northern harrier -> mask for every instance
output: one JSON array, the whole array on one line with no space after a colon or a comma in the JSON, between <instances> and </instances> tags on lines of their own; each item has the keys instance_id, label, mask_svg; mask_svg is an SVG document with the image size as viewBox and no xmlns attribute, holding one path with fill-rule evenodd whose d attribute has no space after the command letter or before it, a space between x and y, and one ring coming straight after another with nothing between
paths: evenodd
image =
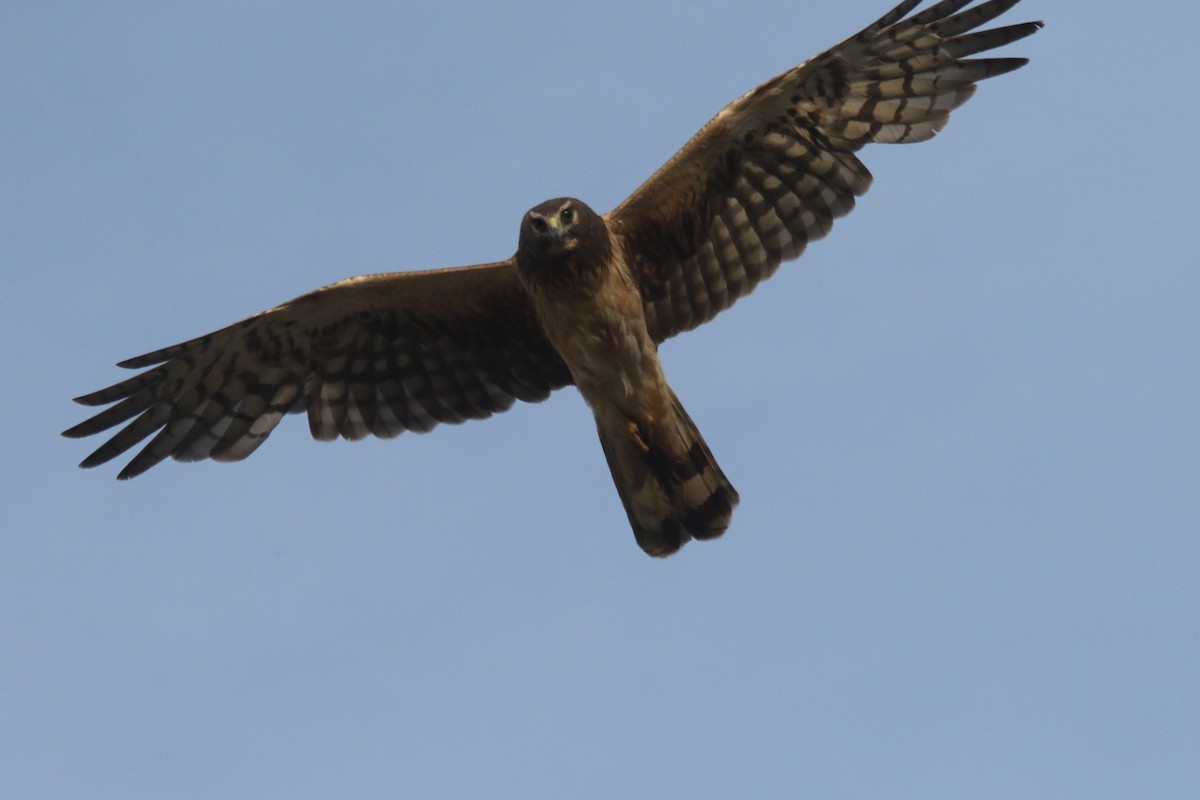
<instances>
[{"instance_id":1,"label":"northern harrier","mask_svg":"<svg viewBox=\"0 0 1200 800\"><path fill-rule=\"evenodd\" d=\"M169 456L181 461L243 459L259 447L285 414L306 412L315 439L386 437L489 416L519 401L541 401L557 388L575 384L594 413L600 441L638 543L651 556L671 555L690 539L716 538L726 530L739 497L663 376L657 344L708 321L826 233L868 188L872 176L853 153L869 142L906 143L930 139L947 123L950 112L971 97L978 81L1016 70L1027 58L966 58L1026 37L1042 26L1034 22L971 32L1016 5L1016 0L944 0L908 18L920 0L906 0L864 31L730 103L627 200L602 217L576 198L548 200L523 215L516 255L496 263L442 270L360 276L327 286L205 336L119 363L145 372L75 400L87 406L113 405L64 433L77 438L125 425L80 466L106 463L156 433L118 475L133 478Z\"/></svg>"}]
</instances>

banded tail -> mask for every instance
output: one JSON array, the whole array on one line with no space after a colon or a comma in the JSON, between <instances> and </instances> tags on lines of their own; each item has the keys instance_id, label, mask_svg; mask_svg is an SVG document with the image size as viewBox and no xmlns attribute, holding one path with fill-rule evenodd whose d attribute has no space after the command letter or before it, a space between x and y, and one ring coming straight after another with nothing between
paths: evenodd
<instances>
[{"instance_id":1,"label":"banded tail","mask_svg":"<svg viewBox=\"0 0 1200 800\"><path fill-rule=\"evenodd\" d=\"M690 539L704 540L719 537L727 528L740 497L716 462L701 435L672 391L669 415L647 425L638 423L613 410L598 411L596 418L599 437L616 486L639 545L649 555L662 557L674 553Z\"/></svg>"}]
</instances>

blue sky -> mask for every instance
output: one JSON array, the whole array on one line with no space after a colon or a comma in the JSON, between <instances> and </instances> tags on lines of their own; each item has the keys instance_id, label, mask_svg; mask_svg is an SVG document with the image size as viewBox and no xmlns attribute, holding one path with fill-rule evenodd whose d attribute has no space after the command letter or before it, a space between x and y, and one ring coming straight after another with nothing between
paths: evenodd
<instances>
[{"instance_id":1,"label":"blue sky","mask_svg":"<svg viewBox=\"0 0 1200 800\"><path fill-rule=\"evenodd\" d=\"M221 326L318 286L355 274L476 263L510 255L522 212L547 197L574 194L601 211L615 206L727 101L871 22L889 2L637 3L580 4L12 3L0 7L0 241L6 284L0 303L8 381L0 547L0 775L14 798L634 797L1197 797L1200 730L1200 294L1194 57L1171 42L1196 23L1194 3L1023 2L1005 21L1045 18L1047 29L1008 50L1035 59L1025 70L988 82L933 143L863 151L877 182L853 214L729 313L662 348L667 375L743 499L728 535L659 562L635 546L582 400L572 390L488 420L389 441L312 443L302 418L288 418L256 455L241 464L167 464L120 484L114 467L75 469L94 444L57 436L85 413L69 399L122 378L114 362Z\"/></svg>"}]
</instances>

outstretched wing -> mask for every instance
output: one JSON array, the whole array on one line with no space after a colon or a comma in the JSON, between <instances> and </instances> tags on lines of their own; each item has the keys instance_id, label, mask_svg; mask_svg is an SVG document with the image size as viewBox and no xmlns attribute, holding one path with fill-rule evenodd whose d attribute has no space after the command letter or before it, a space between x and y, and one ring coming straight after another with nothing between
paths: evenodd
<instances>
[{"instance_id":1,"label":"outstretched wing","mask_svg":"<svg viewBox=\"0 0 1200 800\"><path fill-rule=\"evenodd\" d=\"M119 474L122 479L135 476L170 456L180 460L241 460L257 449L286 413L307 411L312 434L316 439L393 437L406 430L424 432L436 425L486 417L510 407L515 400L538 401L572 381L568 369L544 337L511 261L438 271L374 275L348 279L313 292L208 335L120 363L129 369L154 368L109 387L75 399L86 406L116 404L63 433L69 437L82 437L129 423L80 464L86 468L107 462L158 432Z\"/></svg>"},{"instance_id":2,"label":"outstretched wing","mask_svg":"<svg viewBox=\"0 0 1200 800\"><path fill-rule=\"evenodd\" d=\"M1014 6L1019 0L990 0L963 11L973 0L945 0L905 20L920 0L907 0L865 30L813 59L770 80L727 106L641 187L606 218L623 241L642 288L650 333L658 342L707 321L747 293L785 261L799 256L809 241L820 239L869 187L872 175L853 153L869 142L907 143L930 139L946 124L950 113L973 95L977 81L1010 72L1028 62L1021 58L965 58L1033 34L1042 23L1032 22L969 33Z\"/></svg>"}]
</instances>

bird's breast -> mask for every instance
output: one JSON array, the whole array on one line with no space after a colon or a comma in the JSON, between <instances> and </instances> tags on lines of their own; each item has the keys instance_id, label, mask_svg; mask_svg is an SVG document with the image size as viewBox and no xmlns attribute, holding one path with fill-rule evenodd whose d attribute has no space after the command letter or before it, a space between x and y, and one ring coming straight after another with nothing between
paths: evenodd
<instances>
[{"instance_id":1,"label":"bird's breast","mask_svg":"<svg viewBox=\"0 0 1200 800\"><path fill-rule=\"evenodd\" d=\"M535 293L539 316L547 337L570 369L575 382L589 404L613 403L624 408L632 415L642 417L646 403L653 404L665 385L655 346L647 330L641 295L623 263L612 264L598 290L585 296L552 298Z\"/></svg>"}]
</instances>

